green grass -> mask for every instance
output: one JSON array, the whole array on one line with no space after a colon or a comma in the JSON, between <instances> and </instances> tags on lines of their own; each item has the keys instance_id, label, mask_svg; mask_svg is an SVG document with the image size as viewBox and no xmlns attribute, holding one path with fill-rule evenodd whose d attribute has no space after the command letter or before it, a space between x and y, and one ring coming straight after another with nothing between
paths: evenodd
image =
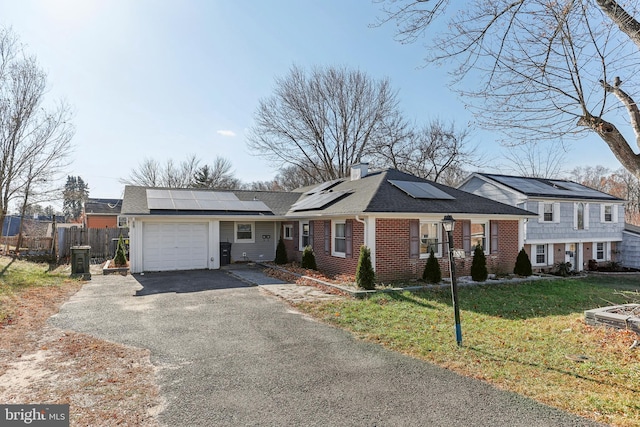
<instances>
[{"instance_id":1,"label":"green grass","mask_svg":"<svg viewBox=\"0 0 640 427\"><path fill-rule=\"evenodd\" d=\"M640 277L615 277L591 277L584 279L545 280L509 285L493 285L459 288L459 295L464 346L458 349L455 339L450 291L435 291L416 294L404 293L379 294L368 299L300 304L300 309L326 321L349 330L361 338L378 343L388 348L432 362L465 375L485 380L498 386L530 397L547 404L612 425L640 426L640 349L628 350L637 335L626 332L619 332L604 328L593 328L584 324L584 310L608 305L638 301L637 291L640 287ZM572 355L584 355L590 358L586 363L579 363L566 358Z\"/></svg>"},{"instance_id":2,"label":"green grass","mask_svg":"<svg viewBox=\"0 0 640 427\"><path fill-rule=\"evenodd\" d=\"M69 280L69 276L49 271L50 269L48 264L41 264L17 260L9 257L0 257L0 323L4 320L8 314L6 311L6 304L8 299L25 290L36 287L59 286Z\"/></svg>"}]
</instances>

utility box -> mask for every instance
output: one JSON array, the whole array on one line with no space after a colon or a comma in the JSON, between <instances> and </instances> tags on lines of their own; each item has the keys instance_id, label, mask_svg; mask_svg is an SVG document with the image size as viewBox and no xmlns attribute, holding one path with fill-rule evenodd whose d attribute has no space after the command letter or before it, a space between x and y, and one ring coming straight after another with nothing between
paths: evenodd
<instances>
[{"instance_id":1,"label":"utility box","mask_svg":"<svg viewBox=\"0 0 640 427\"><path fill-rule=\"evenodd\" d=\"M220 242L220 264L221 266L228 265L231 263L231 245L233 245L229 242Z\"/></svg>"},{"instance_id":2,"label":"utility box","mask_svg":"<svg viewBox=\"0 0 640 427\"><path fill-rule=\"evenodd\" d=\"M71 277L80 277L84 280L91 280L90 265L90 246L71 246L71 271L72 269Z\"/></svg>"}]
</instances>

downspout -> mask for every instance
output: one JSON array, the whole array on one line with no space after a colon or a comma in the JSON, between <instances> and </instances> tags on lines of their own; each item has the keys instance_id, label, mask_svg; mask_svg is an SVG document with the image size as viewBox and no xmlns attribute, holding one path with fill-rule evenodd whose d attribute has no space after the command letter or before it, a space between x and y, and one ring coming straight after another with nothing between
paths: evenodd
<instances>
[{"instance_id":1,"label":"downspout","mask_svg":"<svg viewBox=\"0 0 640 427\"><path fill-rule=\"evenodd\" d=\"M366 222L363 220L359 218L359 215L355 215L355 220L363 224L363 241L364 245L368 247L367 236Z\"/></svg>"}]
</instances>

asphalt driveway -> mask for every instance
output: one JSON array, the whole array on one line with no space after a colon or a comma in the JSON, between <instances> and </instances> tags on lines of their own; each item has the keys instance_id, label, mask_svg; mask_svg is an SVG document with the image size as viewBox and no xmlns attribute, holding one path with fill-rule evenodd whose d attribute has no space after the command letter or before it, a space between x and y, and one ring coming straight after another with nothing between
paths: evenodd
<instances>
[{"instance_id":1,"label":"asphalt driveway","mask_svg":"<svg viewBox=\"0 0 640 427\"><path fill-rule=\"evenodd\" d=\"M166 426L269 425L326 426L592 426L597 424L542 405L514 394L498 390L482 382L460 376L432 365L354 339L349 333L317 322L295 312L284 302L221 271L146 274L142 276L94 276L50 321L54 326L86 333L124 344L150 349L152 362L158 369L157 379L167 405L159 421Z\"/></svg>"}]
</instances>

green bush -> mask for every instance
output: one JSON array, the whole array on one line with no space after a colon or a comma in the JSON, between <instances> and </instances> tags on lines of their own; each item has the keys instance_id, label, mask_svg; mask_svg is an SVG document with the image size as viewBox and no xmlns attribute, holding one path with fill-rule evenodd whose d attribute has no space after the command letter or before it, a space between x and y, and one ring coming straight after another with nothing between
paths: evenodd
<instances>
[{"instance_id":1,"label":"green bush","mask_svg":"<svg viewBox=\"0 0 640 427\"><path fill-rule=\"evenodd\" d=\"M532 266L529 257L524 248L522 248L518 254L514 270L514 274L527 277L533 274L532 270Z\"/></svg>"},{"instance_id":2,"label":"green bush","mask_svg":"<svg viewBox=\"0 0 640 427\"><path fill-rule=\"evenodd\" d=\"M301 267L304 268L308 269L317 270L317 268L315 256L313 250L310 246L306 246L303 251L301 263Z\"/></svg>"},{"instance_id":3,"label":"green bush","mask_svg":"<svg viewBox=\"0 0 640 427\"><path fill-rule=\"evenodd\" d=\"M371 253L369 248L363 245L360 249L360 254L357 267L356 276L356 282L357 286L367 290L371 290L375 289L375 273L372 266L371 259Z\"/></svg>"},{"instance_id":4,"label":"green bush","mask_svg":"<svg viewBox=\"0 0 640 427\"><path fill-rule=\"evenodd\" d=\"M275 261L274 259L275 264L280 265L286 264L288 262L288 258L284 241L283 241L282 237L280 237L276 250Z\"/></svg>"},{"instance_id":5,"label":"green bush","mask_svg":"<svg viewBox=\"0 0 640 427\"><path fill-rule=\"evenodd\" d=\"M439 263L435 257L433 249L430 251L430 255L427 261L422 275L422 279L429 283L433 283L436 284L442 282L442 275Z\"/></svg>"},{"instance_id":6,"label":"green bush","mask_svg":"<svg viewBox=\"0 0 640 427\"><path fill-rule=\"evenodd\" d=\"M481 245L478 245L475 247L473 259L471 267L471 274L472 280L478 282L482 282L486 281L488 277L488 273L486 263L486 258L483 249Z\"/></svg>"},{"instance_id":7,"label":"green bush","mask_svg":"<svg viewBox=\"0 0 640 427\"><path fill-rule=\"evenodd\" d=\"M124 240L122 235L120 235L118 241L116 251L114 258L114 264L119 267L122 266L126 266L127 262L126 255L126 251L124 243Z\"/></svg>"}]
</instances>

